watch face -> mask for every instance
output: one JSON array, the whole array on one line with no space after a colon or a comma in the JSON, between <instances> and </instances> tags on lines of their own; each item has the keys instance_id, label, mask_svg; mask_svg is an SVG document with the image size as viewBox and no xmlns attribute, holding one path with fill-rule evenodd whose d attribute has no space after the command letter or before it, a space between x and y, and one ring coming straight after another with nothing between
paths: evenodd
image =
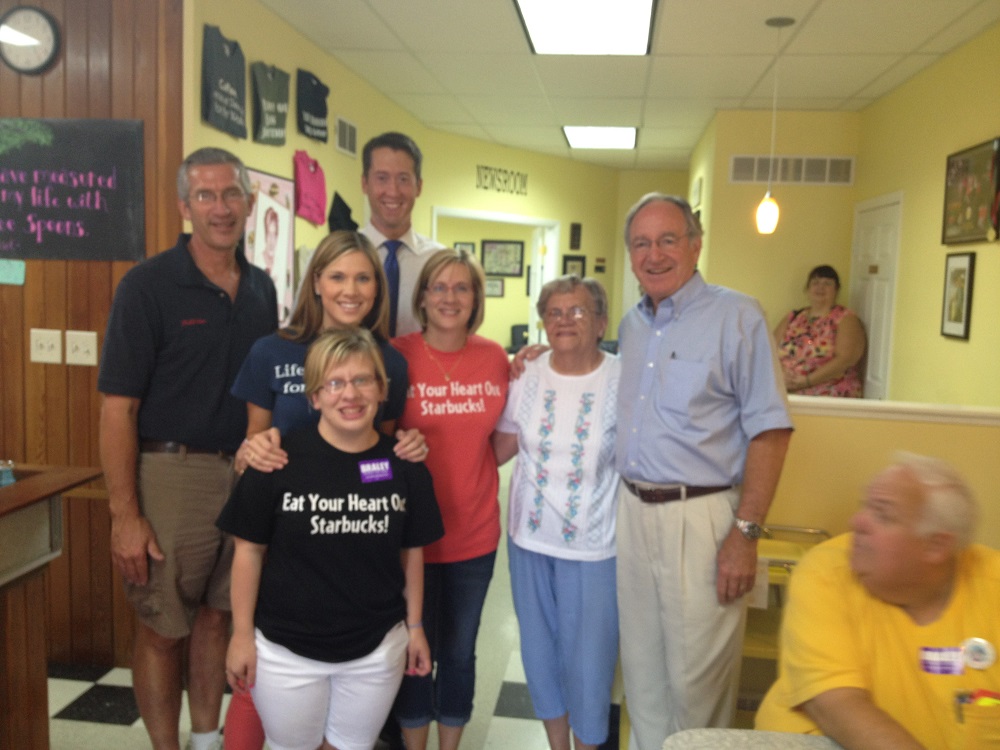
<instances>
[{"instance_id":1,"label":"watch face","mask_svg":"<svg viewBox=\"0 0 1000 750\"><path fill-rule=\"evenodd\" d=\"M17 7L0 17L0 58L13 69L25 74L37 74L47 69L58 55L59 47L59 36L58 27L54 19L41 9L29 7Z\"/></svg>"}]
</instances>

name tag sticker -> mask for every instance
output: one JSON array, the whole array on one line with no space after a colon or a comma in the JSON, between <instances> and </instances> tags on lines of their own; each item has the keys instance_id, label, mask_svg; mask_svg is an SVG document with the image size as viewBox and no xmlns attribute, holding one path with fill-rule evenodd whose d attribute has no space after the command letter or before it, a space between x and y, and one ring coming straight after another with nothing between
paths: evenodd
<instances>
[{"instance_id":1,"label":"name tag sticker","mask_svg":"<svg viewBox=\"0 0 1000 750\"><path fill-rule=\"evenodd\" d=\"M922 671L930 674L953 675L961 675L964 671L963 649L959 647L936 648L932 647L922 647L920 657Z\"/></svg>"},{"instance_id":2,"label":"name tag sticker","mask_svg":"<svg viewBox=\"0 0 1000 750\"><path fill-rule=\"evenodd\" d=\"M372 459L359 461L360 478L362 483L368 483L391 480L393 476L390 461L387 459Z\"/></svg>"}]
</instances>

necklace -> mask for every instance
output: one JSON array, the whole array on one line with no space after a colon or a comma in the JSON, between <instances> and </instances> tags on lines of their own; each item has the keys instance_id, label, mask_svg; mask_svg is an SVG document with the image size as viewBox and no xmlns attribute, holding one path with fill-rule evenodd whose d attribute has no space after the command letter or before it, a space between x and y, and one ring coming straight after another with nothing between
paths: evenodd
<instances>
[{"instance_id":1,"label":"necklace","mask_svg":"<svg viewBox=\"0 0 1000 750\"><path fill-rule=\"evenodd\" d=\"M420 338L427 354L430 358L437 366L446 382L450 382L451 376L463 359L465 351L464 345L458 357L447 371L435 355L423 337Z\"/></svg>"}]
</instances>

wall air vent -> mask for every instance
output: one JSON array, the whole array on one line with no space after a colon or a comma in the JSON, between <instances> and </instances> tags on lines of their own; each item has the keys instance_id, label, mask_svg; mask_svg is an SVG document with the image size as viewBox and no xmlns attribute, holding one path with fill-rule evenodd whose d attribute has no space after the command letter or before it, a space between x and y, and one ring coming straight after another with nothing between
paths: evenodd
<instances>
[{"instance_id":1,"label":"wall air vent","mask_svg":"<svg viewBox=\"0 0 1000 750\"><path fill-rule=\"evenodd\" d=\"M730 183L768 183L770 174L772 184L847 185L853 184L854 168L854 157L779 156L775 156L773 172L771 172L771 161L768 155L736 155L731 158Z\"/></svg>"},{"instance_id":2,"label":"wall air vent","mask_svg":"<svg viewBox=\"0 0 1000 750\"><path fill-rule=\"evenodd\" d=\"M336 139L337 149L342 152L354 157L357 157L357 129L355 125L343 119L338 117L336 121Z\"/></svg>"}]
</instances>

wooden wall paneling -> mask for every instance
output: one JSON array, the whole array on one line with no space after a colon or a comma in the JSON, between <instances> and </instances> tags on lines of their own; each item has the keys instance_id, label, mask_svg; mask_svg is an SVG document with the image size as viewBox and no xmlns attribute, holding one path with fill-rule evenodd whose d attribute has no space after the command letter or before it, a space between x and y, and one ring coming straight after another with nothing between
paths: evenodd
<instances>
[{"instance_id":1,"label":"wooden wall paneling","mask_svg":"<svg viewBox=\"0 0 1000 750\"><path fill-rule=\"evenodd\" d=\"M71 618L71 654L73 663L91 663L91 634L95 626L106 627L106 623L94 622L91 591L92 572L90 566L91 553L90 516L88 503L74 499L67 502L69 512L66 518L66 525L69 530L69 548L62 553L69 561L70 606Z\"/></svg>"},{"instance_id":2,"label":"wooden wall paneling","mask_svg":"<svg viewBox=\"0 0 1000 750\"><path fill-rule=\"evenodd\" d=\"M62 57L42 76L21 76L0 65L0 117L108 117L144 120L146 256L172 246L182 225L176 206L174 178L183 154L182 129L183 0L35 0L59 21L64 43ZM29 363L28 331L32 327L96 331L101 345L115 285L134 263L99 261L27 261L25 287L0 287L0 421L0 456L35 463L93 464L99 461L98 430L100 396L96 391L97 368ZM65 556L54 562L44 580L50 635L50 657L68 660L114 660L114 664L127 664L134 631L133 615L122 593L120 576L111 569L106 496L95 495L87 502L66 504ZM0 12L19 4L22 0L0 0Z\"/></svg>"},{"instance_id":3,"label":"wooden wall paneling","mask_svg":"<svg viewBox=\"0 0 1000 750\"><path fill-rule=\"evenodd\" d=\"M28 667L45 656L43 611L37 605L45 590L42 572L36 571L20 579L20 586L0 588L0 622L4 635L4 642L0 647L0 718L0 746L9 747L41 748L49 746L48 720L44 713L12 710L14 686L29 684L29 705L38 705L47 700L45 675L33 675Z\"/></svg>"},{"instance_id":4,"label":"wooden wall paneling","mask_svg":"<svg viewBox=\"0 0 1000 750\"><path fill-rule=\"evenodd\" d=\"M63 527L62 554L49 563L45 570L46 592L46 617L47 657L49 662L68 664L73 663L72 640L72 591L70 583L70 558L66 551L71 547L70 513L69 502L65 497L62 501Z\"/></svg>"},{"instance_id":5,"label":"wooden wall paneling","mask_svg":"<svg viewBox=\"0 0 1000 750\"><path fill-rule=\"evenodd\" d=\"M174 246L182 225L177 206L176 177L177 170L185 155L183 151L183 129L179 125L177 114L183 101L182 75L162 77L158 92L157 103L157 171L164 177L163 188L155 193L158 216L155 238L158 249L165 249ZM158 69L181 71L183 66L182 47L177 41L183 37L183 0L164 0L160 5L157 46L157 65ZM188 106L201 106L196 103Z\"/></svg>"},{"instance_id":6,"label":"wooden wall paneling","mask_svg":"<svg viewBox=\"0 0 1000 750\"><path fill-rule=\"evenodd\" d=\"M0 457L20 462L25 459L25 422L24 373L27 348L23 313L24 297L23 286L0 285L0 376L2 383L0 390Z\"/></svg>"},{"instance_id":7,"label":"wooden wall paneling","mask_svg":"<svg viewBox=\"0 0 1000 750\"><path fill-rule=\"evenodd\" d=\"M90 591L90 604L92 625L90 646L92 663L105 665L114 663L115 654L114 641L120 626L114 620L113 602L115 581L113 577L110 550L110 517L106 493L89 491L86 495L90 518L90 559L88 567L91 572Z\"/></svg>"}]
</instances>

